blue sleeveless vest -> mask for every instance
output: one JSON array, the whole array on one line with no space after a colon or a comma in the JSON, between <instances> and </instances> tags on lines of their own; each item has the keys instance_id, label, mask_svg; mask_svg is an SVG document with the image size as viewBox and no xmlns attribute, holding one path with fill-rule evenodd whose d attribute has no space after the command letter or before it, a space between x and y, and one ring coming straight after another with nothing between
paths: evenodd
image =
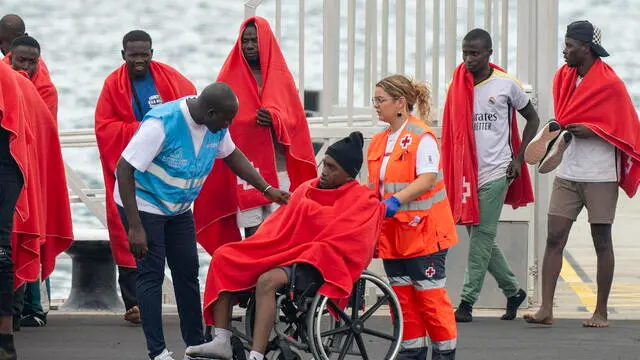
<instances>
[{"instance_id":1,"label":"blue sleeveless vest","mask_svg":"<svg viewBox=\"0 0 640 360\"><path fill-rule=\"evenodd\" d=\"M164 127L165 137L164 146L145 172L135 171L136 195L141 198L153 204L168 215L176 215L187 211L199 193L207 176L211 170L218 151L219 144L227 133L227 128L215 133L207 131L197 157L189 128L179 104L187 98L183 98L166 103L149 111L142 121L152 118L162 120Z\"/></svg>"}]
</instances>

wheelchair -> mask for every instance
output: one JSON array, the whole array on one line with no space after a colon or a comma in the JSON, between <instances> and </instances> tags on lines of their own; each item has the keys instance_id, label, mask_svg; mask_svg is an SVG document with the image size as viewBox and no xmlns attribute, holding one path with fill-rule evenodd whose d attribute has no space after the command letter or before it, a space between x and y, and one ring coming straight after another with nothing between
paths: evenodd
<instances>
[{"instance_id":1,"label":"wheelchair","mask_svg":"<svg viewBox=\"0 0 640 360\"><path fill-rule=\"evenodd\" d=\"M400 349L403 330L402 312L399 301L389 284L372 272L364 271L354 285L350 298L339 304L315 291L320 284L312 284L303 289L297 289L294 282L277 293L277 311L276 320L264 358L272 360L306 360L311 358L309 354L316 360L352 359L375 360L381 359L390 360L395 359ZM253 332L253 321L255 314L255 297L251 294L245 294L239 305L246 309L244 317L237 317L232 320L233 360L247 360ZM367 290L376 300L374 304L366 307L365 300ZM381 310L385 316L377 316ZM376 347L375 352L371 349L371 345ZM374 322L378 329L372 328ZM385 329L380 330L381 323Z\"/></svg>"}]
</instances>

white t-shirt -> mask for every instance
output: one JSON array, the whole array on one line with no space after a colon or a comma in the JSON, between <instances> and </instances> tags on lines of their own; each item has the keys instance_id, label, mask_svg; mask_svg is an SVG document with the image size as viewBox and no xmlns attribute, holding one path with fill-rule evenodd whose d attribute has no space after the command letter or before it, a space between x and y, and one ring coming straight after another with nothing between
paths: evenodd
<instances>
[{"instance_id":1,"label":"white t-shirt","mask_svg":"<svg viewBox=\"0 0 640 360\"><path fill-rule=\"evenodd\" d=\"M512 109L521 110L529 103L529 99L518 80L501 71L494 70L491 76L486 80L474 86L473 124L478 164L478 187L505 176L509 164L514 156L511 146Z\"/></svg>"},{"instance_id":2,"label":"white t-shirt","mask_svg":"<svg viewBox=\"0 0 640 360\"><path fill-rule=\"evenodd\" d=\"M418 146L418 151L416 159L416 176L427 173L438 173L438 169L440 156L436 140L431 136L427 134L422 137ZM384 189L384 179L388 162L396 142L400 134L408 122L408 119L398 131L389 134L384 157L383 157L380 174L380 193L383 197Z\"/></svg>"},{"instance_id":3,"label":"white t-shirt","mask_svg":"<svg viewBox=\"0 0 640 360\"><path fill-rule=\"evenodd\" d=\"M137 170L144 173L162 149L165 139L165 135L162 121L159 119L149 118L142 123L136 133L122 153L122 157L128 162ZM205 136L208 130L207 126L196 124L192 117L184 100L180 104L180 108L189 127L196 155L198 154ZM235 146L228 131L218 146L216 158L224 158L228 156L235 150ZM136 200L139 211L155 214L164 215L164 212L156 206L141 198L136 196ZM117 179L116 180L113 197L117 205L123 206L120 195Z\"/></svg>"},{"instance_id":4,"label":"white t-shirt","mask_svg":"<svg viewBox=\"0 0 640 360\"><path fill-rule=\"evenodd\" d=\"M598 136L587 138L580 138L574 137L564 153L562 161L559 167L557 176L562 179L579 182L614 182L618 181L618 174L619 154L616 150L615 146ZM579 86L581 80L579 77L575 86Z\"/></svg>"}]
</instances>

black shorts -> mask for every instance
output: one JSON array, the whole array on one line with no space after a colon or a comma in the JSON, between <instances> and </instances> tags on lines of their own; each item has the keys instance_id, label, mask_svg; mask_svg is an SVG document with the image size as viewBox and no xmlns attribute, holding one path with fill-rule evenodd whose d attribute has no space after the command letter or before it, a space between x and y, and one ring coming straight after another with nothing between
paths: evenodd
<instances>
[{"instance_id":1,"label":"black shorts","mask_svg":"<svg viewBox=\"0 0 640 360\"><path fill-rule=\"evenodd\" d=\"M318 269L313 266L306 263L297 263L295 270L295 286L296 292L302 292L311 287L309 290L314 293L321 287L324 282L324 280ZM289 284L291 284L293 273L293 265L291 266L281 267L287 274Z\"/></svg>"}]
</instances>

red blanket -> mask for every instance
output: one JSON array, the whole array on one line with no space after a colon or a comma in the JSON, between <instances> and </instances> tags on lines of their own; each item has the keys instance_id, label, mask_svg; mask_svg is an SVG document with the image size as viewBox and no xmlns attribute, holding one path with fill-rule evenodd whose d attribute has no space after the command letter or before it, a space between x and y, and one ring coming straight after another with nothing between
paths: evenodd
<instances>
[{"instance_id":1,"label":"red blanket","mask_svg":"<svg viewBox=\"0 0 640 360\"><path fill-rule=\"evenodd\" d=\"M35 144L34 148L37 154L39 200L41 215L40 221L42 233L44 237L40 250L42 269L41 279L45 279L54 271L56 257L70 246L73 239L73 227L63 160L56 122L36 88L32 83L25 78L18 76L25 103L29 110L28 122L35 139Z\"/></svg>"},{"instance_id":2,"label":"red blanket","mask_svg":"<svg viewBox=\"0 0 640 360\"><path fill-rule=\"evenodd\" d=\"M133 112L131 85L130 78L125 64L111 73L106 79L95 110L95 128L98 147L101 159L106 192L106 203L108 228L112 249L116 262L119 266L136 267L135 261L129 250L127 235L121 222L113 196L113 192L115 184L115 169L122 152L135 133L139 124ZM165 103L185 96L197 94L193 84L176 70L167 65L152 60L150 67L151 73L160 96Z\"/></svg>"},{"instance_id":3,"label":"red blanket","mask_svg":"<svg viewBox=\"0 0 640 360\"><path fill-rule=\"evenodd\" d=\"M610 66L597 58L595 62L578 87L576 87L577 75L577 69L564 65L557 72L554 79L553 94L556 120L563 126L574 123L580 123L587 126L599 136L615 146L622 152L622 168L619 184L629 197L633 197L637 191L640 181L640 124L636 110L624 83Z\"/></svg>"},{"instance_id":4,"label":"red blanket","mask_svg":"<svg viewBox=\"0 0 640 360\"><path fill-rule=\"evenodd\" d=\"M209 268L204 297L205 308L204 313L207 324L213 324L212 306L222 291L234 292L253 288L261 274L280 266L288 266L294 263L308 263L318 268L326 283L318 290L321 294L338 300L349 296L354 283L371 261L384 216L384 208L371 190L354 181L334 190L317 189L318 179L301 184L293 193L287 205L281 207L265 221L256 234L247 240L222 246L214 254Z\"/></svg>"},{"instance_id":5,"label":"red blanket","mask_svg":"<svg viewBox=\"0 0 640 360\"><path fill-rule=\"evenodd\" d=\"M276 39L266 20L260 17L247 18L242 25L238 39L220 71L217 81L225 82L231 87L239 99L240 109L230 128L230 132L235 143L259 171L268 183L275 187L278 185L272 133L268 127L258 125L256 121L256 112L258 108L265 108L271 114L276 141L283 146L286 156L287 172L291 182L291 191L302 183L317 176L317 169L307 121L294 80L287 66ZM218 221L236 213L237 209L245 210L265 205L270 202L257 190L237 182L236 176L231 173L223 161L216 161L212 172L205 184L200 196L196 201L194 213L199 240L201 244L239 239L234 218ZM263 86L259 93L255 78L244 57L241 47L241 38L248 21L254 21L257 28L259 49ZM222 186L220 182L236 187L238 194L233 194L232 187ZM211 206L212 202L202 199L215 199L215 206ZM221 233L225 240L213 238ZM207 248L216 248L212 244Z\"/></svg>"},{"instance_id":6,"label":"red blanket","mask_svg":"<svg viewBox=\"0 0 640 360\"><path fill-rule=\"evenodd\" d=\"M456 223L462 225L477 225L480 221L478 202L477 155L473 128L472 124L474 96L474 80L472 74L468 72L464 64L460 64L454 71L453 78L447 96L444 111L441 140L442 146L442 162L446 189ZM511 205L515 208L526 205L534 200L530 177L527 166L523 164L520 176L513 181L507 192L505 203ZM511 147L515 157L519 153L521 144L515 108L512 115L511 138ZM504 71L494 64L490 64L495 70Z\"/></svg>"},{"instance_id":7,"label":"red blanket","mask_svg":"<svg viewBox=\"0 0 640 360\"><path fill-rule=\"evenodd\" d=\"M39 199L39 184L37 158L33 133L29 125L32 114L31 109L21 89L25 81L29 86L33 87L28 80L12 70L6 63L0 63L0 98L1 126L10 132L10 150L23 175L24 184L16 206L12 235L12 241L14 268L15 272L14 283L15 288L19 287L24 281L33 281L37 279L40 272L39 252L42 239L41 213Z\"/></svg>"},{"instance_id":8,"label":"red blanket","mask_svg":"<svg viewBox=\"0 0 640 360\"><path fill-rule=\"evenodd\" d=\"M10 151L18 165L26 182L28 182L30 174L28 171L28 145L31 141L31 135L28 129L21 97L17 81L17 74L8 66L4 63L0 62L0 126L11 133L10 140ZM23 189L16 205L16 214L19 219L23 221L27 220L29 216L28 196L23 186Z\"/></svg>"},{"instance_id":9,"label":"red blanket","mask_svg":"<svg viewBox=\"0 0 640 360\"><path fill-rule=\"evenodd\" d=\"M57 126L58 100L58 93L50 77L50 74L44 60L40 57L36 73L34 75L31 79L41 97L52 114ZM11 52L3 58L4 62L10 65L10 60Z\"/></svg>"}]
</instances>

